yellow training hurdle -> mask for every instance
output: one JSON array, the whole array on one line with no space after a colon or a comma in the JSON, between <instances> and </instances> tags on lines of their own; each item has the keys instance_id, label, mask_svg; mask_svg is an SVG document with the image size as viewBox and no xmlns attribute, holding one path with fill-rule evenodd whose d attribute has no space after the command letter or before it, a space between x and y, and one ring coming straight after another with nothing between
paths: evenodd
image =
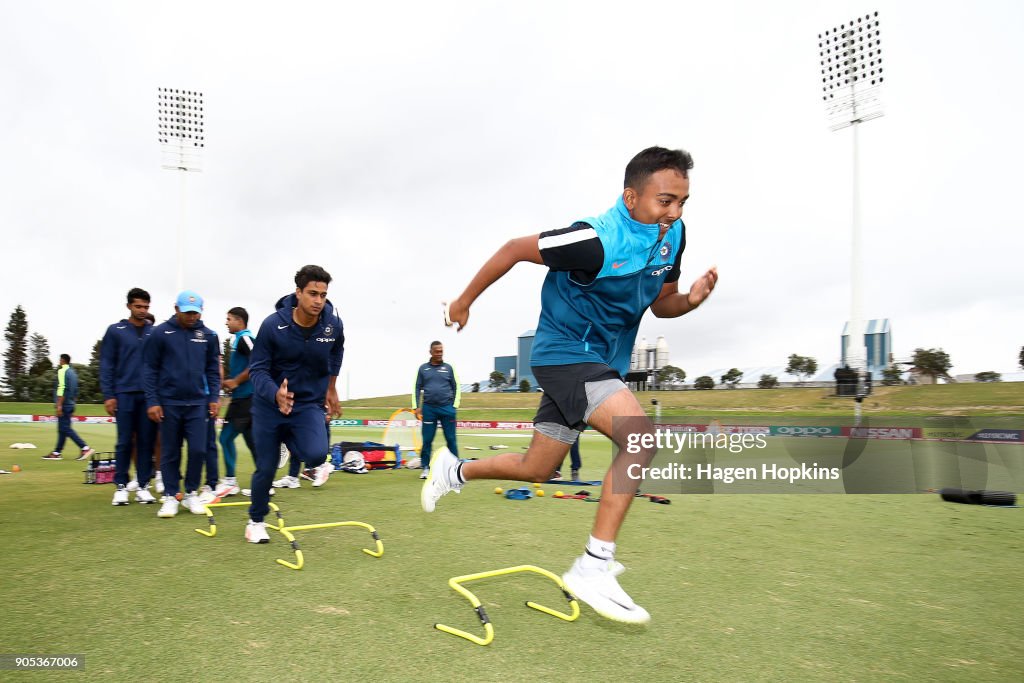
<instances>
[{"instance_id":1,"label":"yellow training hurdle","mask_svg":"<svg viewBox=\"0 0 1024 683\"><path fill-rule=\"evenodd\" d=\"M531 565L521 565L512 567L453 577L448 582L449 586L469 600L484 628L485 636L481 638L465 631L441 624L433 624L436 629L461 637L483 646L490 644L494 638L494 629L479 599L461 584L470 581L522 572L533 572L549 578L557 584L569 603L571 613L567 614L531 601L524 603L529 607L566 621L575 621L580 613L578 602L569 592L560 577L547 570Z\"/></svg>"},{"instance_id":2,"label":"yellow training hurdle","mask_svg":"<svg viewBox=\"0 0 1024 683\"><path fill-rule=\"evenodd\" d=\"M294 570L300 570L304 565L304 557L292 532L346 526L355 526L364 528L370 532L376 546L375 551L363 547L363 552L377 558L381 557L384 552L383 543L374 527L366 523L355 521L345 521L327 523L302 525L287 527L283 526L275 527L289 542L295 554L296 562L292 563L282 559L276 559L277 563Z\"/></svg>"},{"instance_id":3,"label":"yellow training hurdle","mask_svg":"<svg viewBox=\"0 0 1024 683\"><path fill-rule=\"evenodd\" d=\"M210 508L219 507L229 507L250 506L250 501L242 501L240 502L230 502L210 503L205 505L205 510L209 526L209 530L195 529L196 532L207 537L212 537L216 536L217 528L213 513ZM277 516L277 526L268 523L267 526L278 530L284 526L284 521L278 506L274 502L269 502L269 508Z\"/></svg>"}]
</instances>

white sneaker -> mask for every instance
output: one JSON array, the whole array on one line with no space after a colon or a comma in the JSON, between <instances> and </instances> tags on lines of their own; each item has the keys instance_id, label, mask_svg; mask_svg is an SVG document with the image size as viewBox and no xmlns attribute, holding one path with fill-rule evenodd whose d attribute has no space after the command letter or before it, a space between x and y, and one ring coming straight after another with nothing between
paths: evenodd
<instances>
[{"instance_id":1,"label":"white sneaker","mask_svg":"<svg viewBox=\"0 0 1024 683\"><path fill-rule=\"evenodd\" d=\"M430 472L429 468L423 468L419 477L419 479L424 480L428 478L429 476L429 472Z\"/></svg>"},{"instance_id":2,"label":"white sneaker","mask_svg":"<svg viewBox=\"0 0 1024 683\"><path fill-rule=\"evenodd\" d=\"M170 518L177 515L179 507L179 503L174 496L167 496L162 499L163 501L161 506L157 514L158 517L163 518Z\"/></svg>"},{"instance_id":3,"label":"white sneaker","mask_svg":"<svg viewBox=\"0 0 1024 683\"><path fill-rule=\"evenodd\" d=\"M307 480L311 482L315 481L315 473L313 468L304 468L300 471L299 478Z\"/></svg>"},{"instance_id":4,"label":"white sneaker","mask_svg":"<svg viewBox=\"0 0 1024 683\"><path fill-rule=\"evenodd\" d=\"M204 503L200 500L199 495L194 491L186 494L181 502L182 506L184 507L194 514L201 515L205 515L206 508Z\"/></svg>"},{"instance_id":5,"label":"white sneaker","mask_svg":"<svg viewBox=\"0 0 1024 683\"><path fill-rule=\"evenodd\" d=\"M272 486L275 488L300 488L300 482L298 477L288 476L286 476L272 482Z\"/></svg>"},{"instance_id":6,"label":"white sneaker","mask_svg":"<svg viewBox=\"0 0 1024 683\"><path fill-rule=\"evenodd\" d=\"M153 495L149 491L147 486L139 488L136 492L135 501L140 504L151 504L157 502Z\"/></svg>"},{"instance_id":7,"label":"white sneaker","mask_svg":"<svg viewBox=\"0 0 1024 683\"><path fill-rule=\"evenodd\" d=\"M230 496L233 496L239 493L240 489L237 485L235 478L225 478L218 486L214 493L216 497L223 498Z\"/></svg>"},{"instance_id":8,"label":"white sneaker","mask_svg":"<svg viewBox=\"0 0 1024 683\"><path fill-rule=\"evenodd\" d=\"M209 485L203 485L200 489L197 497L200 503L204 505L212 503L219 502L219 499Z\"/></svg>"},{"instance_id":9,"label":"white sneaker","mask_svg":"<svg viewBox=\"0 0 1024 683\"><path fill-rule=\"evenodd\" d=\"M139 488L139 484L137 479L131 479L126 486L126 490L129 492L136 492Z\"/></svg>"},{"instance_id":10,"label":"white sneaker","mask_svg":"<svg viewBox=\"0 0 1024 683\"><path fill-rule=\"evenodd\" d=\"M313 487L320 487L326 482L333 470L333 466L329 461L325 461L324 463L314 469L314 476Z\"/></svg>"},{"instance_id":11,"label":"white sneaker","mask_svg":"<svg viewBox=\"0 0 1024 683\"><path fill-rule=\"evenodd\" d=\"M440 498L450 492L459 493L463 485L457 483L456 469L461 461L443 446L432 460L433 467L428 470L428 476L421 489L421 506L426 513L434 511L436 503Z\"/></svg>"},{"instance_id":12,"label":"white sneaker","mask_svg":"<svg viewBox=\"0 0 1024 683\"><path fill-rule=\"evenodd\" d=\"M86 460L96 452L92 448L87 446L86 448L82 450L80 455L75 459L79 461Z\"/></svg>"},{"instance_id":13,"label":"white sneaker","mask_svg":"<svg viewBox=\"0 0 1024 683\"><path fill-rule=\"evenodd\" d=\"M280 445L279 458L278 469L282 468L286 464L287 464L290 457L290 452L283 443Z\"/></svg>"},{"instance_id":14,"label":"white sneaker","mask_svg":"<svg viewBox=\"0 0 1024 683\"><path fill-rule=\"evenodd\" d=\"M570 569L561 577L570 593L587 604L603 617L616 621L633 624L642 624L650 621L650 615L645 609L637 605L620 587L616 577L625 570L622 564L610 559L599 569L581 569L581 558L577 558Z\"/></svg>"},{"instance_id":15,"label":"white sneaker","mask_svg":"<svg viewBox=\"0 0 1024 683\"><path fill-rule=\"evenodd\" d=\"M113 496L112 505L116 506L129 505L129 498L127 489L123 486L118 486Z\"/></svg>"},{"instance_id":16,"label":"white sneaker","mask_svg":"<svg viewBox=\"0 0 1024 683\"><path fill-rule=\"evenodd\" d=\"M256 544L262 544L269 543L269 536L266 530L265 522L257 522L250 520L247 525L245 531L245 537L248 542Z\"/></svg>"},{"instance_id":17,"label":"white sneaker","mask_svg":"<svg viewBox=\"0 0 1024 683\"><path fill-rule=\"evenodd\" d=\"M164 484L162 478L162 474L158 471L155 476L155 489L158 494L163 494L165 489Z\"/></svg>"},{"instance_id":18,"label":"white sneaker","mask_svg":"<svg viewBox=\"0 0 1024 683\"><path fill-rule=\"evenodd\" d=\"M252 493L251 489L244 488L239 491L245 497L251 497ZM269 489L269 495L271 496L275 495L276 492L274 488Z\"/></svg>"}]
</instances>

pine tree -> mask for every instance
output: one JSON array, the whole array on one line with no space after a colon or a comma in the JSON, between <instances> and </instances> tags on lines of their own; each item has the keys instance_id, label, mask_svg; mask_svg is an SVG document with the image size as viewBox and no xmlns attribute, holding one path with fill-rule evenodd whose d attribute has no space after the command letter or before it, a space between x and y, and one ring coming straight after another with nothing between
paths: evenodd
<instances>
[{"instance_id":1,"label":"pine tree","mask_svg":"<svg viewBox=\"0 0 1024 683\"><path fill-rule=\"evenodd\" d=\"M12 313L5 331L5 339L7 347L4 353L4 371L3 386L8 396L15 400L27 400L27 387L25 383L29 368L28 345L28 328L27 317L23 308L19 304Z\"/></svg>"}]
</instances>

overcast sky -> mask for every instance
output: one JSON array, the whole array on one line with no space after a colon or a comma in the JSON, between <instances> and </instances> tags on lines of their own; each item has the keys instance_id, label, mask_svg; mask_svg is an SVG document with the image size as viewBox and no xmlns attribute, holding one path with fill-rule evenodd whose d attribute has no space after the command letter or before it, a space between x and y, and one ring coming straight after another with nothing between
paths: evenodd
<instances>
[{"instance_id":1,"label":"overcast sky","mask_svg":"<svg viewBox=\"0 0 1024 683\"><path fill-rule=\"evenodd\" d=\"M839 336L850 309L851 134L827 130L820 92L818 34L858 15L879 10L886 63L885 116L861 126L866 318L890 318L896 358L907 358L915 347L944 347L958 372L1013 371L1024 337L1021 113L1024 109L1024 6L1019 2L557 2L174 2L3 2L0 23L0 125L3 262L0 313L3 321L21 303L33 330L82 363L106 326L124 316L124 293L135 285L150 290L159 320L173 314L181 174L161 169L157 130L157 88L200 89L205 95L207 131L203 173L187 175L185 286L206 296L205 320L221 334L227 308L245 306L256 329L303 263L322 264L335 278L329 294L344 320L347 342L339 390L343 398L406 392L432 338L441 339L463 382L487 379L495 355L513 354L517 335L536 325L544 268L523 263L479 299L462 334L442 328L439 301L458 294L487 257L509 238L564 226L607 209L619 196L625 162L651 144L688 149L694 156L681 286L717 263L720 285L703 308L678 320L644 319L640 336L668 338L671 360L691 376L718 367L784 364L789 353L814 356L822 367L839 360Z\"/></svg>"}]
</instances>

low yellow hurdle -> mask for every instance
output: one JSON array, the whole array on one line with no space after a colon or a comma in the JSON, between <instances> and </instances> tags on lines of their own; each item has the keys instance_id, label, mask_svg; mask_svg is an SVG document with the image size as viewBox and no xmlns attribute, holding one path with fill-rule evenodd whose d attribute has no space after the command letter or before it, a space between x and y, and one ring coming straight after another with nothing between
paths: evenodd
<instances>
[{"instance_id":1,"label":"low yellow hurdle","mask_svg":"<svg viewBox=\"0 0 1024 683\"><path fill-rule=\"evenodd\" d=\"M229 507L250 506L250 501L240 501L242 502L210 503L205 505L205 511L210 530L195 529L196 532L207 537L212 537L216 536L217 528L213 512L210 508L219 507ZM278 506L274 503L270 501L269 506L270 510L273 511L277 518L277 526L268 523L268 528L281 529L284 525L284 521Z\"/></svg>"},{"instance_id":2,"label":"low yellow hurdle","mask_svg":"<svg viewBox=\"0 0 1024 683\"><path fill-rule=\"evenodd\" d=\"M316 529L320 529L344 526L356 526L364 528L369 531L376 544L375 551L363 547L363 552L371 556L378 558L382 556L384 552L383 543L374 527L366 523L355 521L344 521L318 524L301 525L288 527L283 526L275 527L277 531L281 532L289 542L295 554L296 562L292 563L282 559L276 559L277 563L294 570L300 570L304 565L304 557L292 532Z\"/></svg>"},{"instance_id":3,"label":"low yellow hurdle","mask_svg":"<svg viewBox=\"0 0 1024 683\"><path fill-rule=\"evenodd\" d=\"M485 633L483 638L462 630L441 624L433 624L436 629L466 639L484 647L494 640L494 629L479 599L461 584L470 581L522 572L533 572L546 577L555 582L569 603L571 613L567 614L531 601L524 603L529 607L566 621L575 621L580 613L578 602L569 592L560 577L547 570L531 565L521 565L512 567L466 575L453 577L448 582L450 587L468 599L481 622Z\"/></svg>"}]
</instances>

